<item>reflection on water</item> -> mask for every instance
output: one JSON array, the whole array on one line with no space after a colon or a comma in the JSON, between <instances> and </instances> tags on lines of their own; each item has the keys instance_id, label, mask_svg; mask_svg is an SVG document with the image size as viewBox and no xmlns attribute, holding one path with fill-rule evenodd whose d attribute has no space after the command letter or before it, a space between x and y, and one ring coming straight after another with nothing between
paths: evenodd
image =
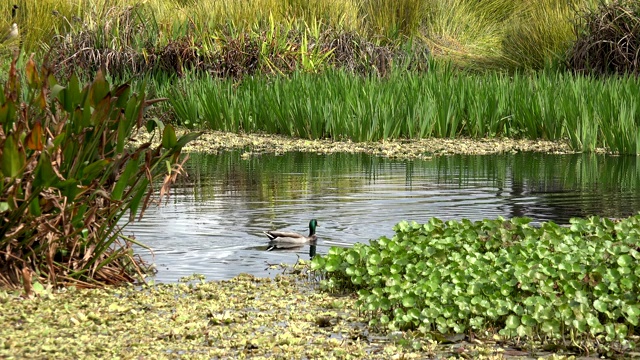
<instances>
[{"instance_id":1,"label":"reflection on water","mask_svg":"<svg viewBox=\"0 0 640 360\"><path fill-rule=\"evenodd\" d=\"M458 156L436 157L430 160L397 161L360 154L319 155L306 153L291 153L280 156L266 155L245 160L235 151L215 155L191 154L188 177L176 185L168 202L163 207L149 207L143 220L128 225L125 231L153 249L158 270L157 281L177 281L179 277L196 273L205 274L208 279L226 279L243 272L264 276L277 274L279 270L267 270L270 264L295 263L298 257L308 260L310 252L324 254L332 244L343 246L393 234L392 226L402 220L414 220L422 223L435 216L445 220L466 218L476 220L485 218L527 216L537 221L553 220L565 224L570 217L594 215L617 217L632 215L640 209L640 166L636 157L609 157L583 154L577 155L514 154L494 156ZM318 244L314 246L268 249L268 240L261 231L280 228L307 234L310 218L318 218Z\"/></svg>"}]
</instances>

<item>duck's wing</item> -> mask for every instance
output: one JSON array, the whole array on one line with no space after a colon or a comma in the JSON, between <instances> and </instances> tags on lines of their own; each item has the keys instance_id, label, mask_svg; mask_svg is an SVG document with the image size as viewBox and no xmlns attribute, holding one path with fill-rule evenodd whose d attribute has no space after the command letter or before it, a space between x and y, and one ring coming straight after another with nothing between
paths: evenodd
<instances>
[{"instance_id":1,"label":"duck's wing","mask_svg":"<svg viewBox=\"0 0 640 360\"><path fill-rule=\"evenodd\" d=\"M300 234L294 232L272 231L264 231L264 232L270 240L291 239L306 239L306 237Z\"/></svg>"}]
</instances>

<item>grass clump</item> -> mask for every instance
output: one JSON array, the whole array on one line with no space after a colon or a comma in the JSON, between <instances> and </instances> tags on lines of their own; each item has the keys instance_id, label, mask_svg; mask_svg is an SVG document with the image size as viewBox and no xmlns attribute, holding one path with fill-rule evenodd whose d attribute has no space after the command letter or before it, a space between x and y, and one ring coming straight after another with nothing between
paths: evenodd
<instances>
[{"instance_id":1,"label":"grass clump","mask_svg":"<svg viewBox=\"0 0 640 360\"><path fill-rule=\"evenodd\" d=\"M270 32L276 24L296 34L307 34L309 46L319 33L352 34L377 46L409 42L426 44L433 49L434 56L467 68L482 69L538 69L548 63L560 63L575 36L571 31L572 22L578 12L592 7L596 0L537 0L533 1L517 0L404 0L400 1L378 0L339 0L287 1L259 0L216 2L152 0L141 3L133 0L85 0L71 4L45 0L34 3L21 0L18 24L23 31L22 44L26 53L36 51L42 54L52 50L62 62L87 63L85 67L97 69L102 63L125 64L133 68L155 68L157 64L169 65L169 69L202 61L215 52L219 39L243 42L249 33L257 36ZM275 41L304 49L305 36L286 41L287 31L279 31ZM11 4L7 3L6 7L0 6L0 12L9 13ZM244 55L251 59L252 51Z\"/></svg>"},{"instance_id":2,"label":"grass clump","mask_svg":"<svg viewBox=\"0 0 640 360\"><path fill-rule=\"evenodd\" d=\"M534 228L526 218L488 220L472 222L468 220L444 222L435 218L424 224L401 222L394 227L396 233L391 239L384 237L366 244L356 244L352 249L332 248L326 256L313 258L312 267L324 276L323 285L330 290L351 289L358 292L360 309L369 316L369 324L389 329L416 329L422 332L491 334L494 330L504 337L530 341L541 339L545 343L557 343L586 352L596 349L600 351L627 351L636 346L640 315L639 281L640 271L640 215L614 222L603 218L572 219L569 227L560 227L550 221Z\"/></svg>"},{"instance_id":3,"label":"grass clump","mask_svg":"<svg viewBox=\"0 0 640 360\"><path fill-rule=\"evenodd\" d=\"M31 58L26 64L24 75L19 74L14 60L0 96L0 220L0 286L18 286L23 279L26 288L31 272L53 284L68 283L90 286L133 280L144 268L142 261L132 254L133 239L123 237L117 222L128 212L131 220L144 212L154 193L153 181L161 183L161 195L166 194L171 184L181 172L180 148L198 135L186 134L178 140L170 125L164 128L162 145L152 149L149 143L133 148L127 148L128 137L145 125L142 118L145 108L159 100L146 100L144 93L133 93L129 84L113 87L105 80L104 71L99 71L91 83L82 88L77 77L71 78L67 87L58 84L47 66L38 69Z\"/></svg>"},{"instance_id":4,"label":"grass clump","mask_svg":"<svg viewBox=\"0 0 640 360\"><path fill-rule=\"evenodd\" d=\"M113 8L109 15L114 21L105 21L73 30L66 36L58 36L53 41L51 56L58 65L56 71L67 76L73 73L91 74L103 65L112 76L122 77L154 73L182 76L188 71L196 71L204 76L241 78L248 75L261 74L288 74L297 70L315 73L330 67L343 68L363 74L375 73L385 75L395 63L409 63L412 68L425 70L429 51L425 44L419 41L373 41L354 31L347 31L329 27L319 20L298 25L294 22L278 23L275 16L270 16L266 25L249 29L228 27L212 30L187 28L179 37L164 38L159 35L162 31L156 15L149 6L138 5L124 9Z\"/></svg>"},{"instance_id":5,"label":"grass clump","mask_svg":"<svg viewBox=\"0 0 640 360\"><path fill-rule=\"evenodd\" d=\"M620 0L622 1L602 2L597 8L583 13L581 20L575 27L575 35L577 39L569 54L569 66L573 71L600 74L640 74L640 3L636 1Z\"/></svg>"},{"instance_id":6,"label":"grass clump","mask_svg":"<svg viewBox=\"0 0 640 360\"><path fill-rule=\"evenodd\" d=\"M551 0L538 0L540 1L523 2L518 5L505 28L505 32L502 41L502 58L496 61L506 67L513 69L523 68L532 69L542 69L546 66L552 65L560 68L566 51L574 40L572 24L577 8L583 1Z\"/></svg>"}]
</instances>

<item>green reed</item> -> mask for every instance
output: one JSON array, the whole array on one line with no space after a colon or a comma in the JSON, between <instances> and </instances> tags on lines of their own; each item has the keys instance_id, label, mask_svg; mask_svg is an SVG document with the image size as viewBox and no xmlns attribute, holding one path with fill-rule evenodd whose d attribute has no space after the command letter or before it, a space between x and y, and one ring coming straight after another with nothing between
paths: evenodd
<instances>
[{"instance_id":1,"label":"green reed","mask_svg":"<svg viewBox=\"0 0 640 360\"><path fill-rule=\"evenodd\" d=\"M289 77L282 76L246 78L240 82L199 76L191 74L173 84L158 85L158 96L168 96L179 123L228 131L265 132L312 139L323 138L348 138L354 141L375 141L393 138L460 137L503 137L558 140L567 139L575 150L590 151L602 148L623 154L637 154L640 149L639 129L640 115L640 79L631 77L591 78L547 70L531 74L472 74L435 65L433 71L420 74L398 70L385 78L356 76L345 71L328 71L318 74L296 73Z\"/></svg>"}]
</instances>

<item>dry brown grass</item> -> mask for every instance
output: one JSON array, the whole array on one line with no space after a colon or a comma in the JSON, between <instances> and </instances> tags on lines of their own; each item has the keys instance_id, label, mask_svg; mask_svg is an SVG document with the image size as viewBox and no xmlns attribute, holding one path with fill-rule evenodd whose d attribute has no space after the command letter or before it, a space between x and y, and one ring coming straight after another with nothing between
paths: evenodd
<instances>
[{"instance_id":1,"label":"dry brown grass","mask_svg":"<svg viewBox=\"0 0 640 360\"><path fill-rule=\"evenodd\" d=\"M577 40L569 54L569 65L574 71L582 73L609 74L640 74L640 2L633 0L617 0L610 3L603 3L595 10L584 12L582 16L582 22L576 25L575 32Z\"/></svg>"}]
</instances>

